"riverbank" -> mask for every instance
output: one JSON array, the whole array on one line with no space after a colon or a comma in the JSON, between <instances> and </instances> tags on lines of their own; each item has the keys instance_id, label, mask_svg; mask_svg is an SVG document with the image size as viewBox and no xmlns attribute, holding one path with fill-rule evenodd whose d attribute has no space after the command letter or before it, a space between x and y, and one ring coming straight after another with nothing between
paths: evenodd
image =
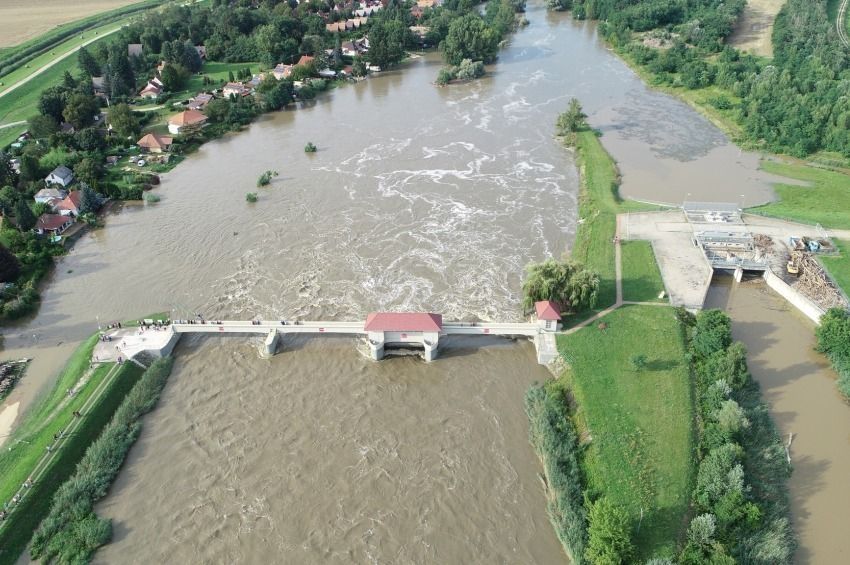
<instances>
[{"instance_id":1,"label":"riverbank","mask_svg":"<svg viewBox=\"0 0 850 565\"><path fill-rule=\"evenodd\" d=\"M33 531L48 511L53 494L73 472L74 468L88 447L99 434L142 371L132 363L116 364L110 363L92 364L92 353L98 338L94 335L77 348L50 393L46 395L38 405L33 407L7 440L9 448L0 452L0 498L8 515L0 524L0 563L14 563L28 543Z\"/></svg>"}]
</instances>

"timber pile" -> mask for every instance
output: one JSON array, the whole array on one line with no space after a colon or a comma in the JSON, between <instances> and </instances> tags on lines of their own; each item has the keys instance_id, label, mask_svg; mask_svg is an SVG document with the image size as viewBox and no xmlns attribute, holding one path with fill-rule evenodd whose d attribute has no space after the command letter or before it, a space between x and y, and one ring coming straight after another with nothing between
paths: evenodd
<instances>
[{"instance_id":1,"label":"timber pile","mask_svg":"<svg viewBox=\"0 0 850 565\"><path fill-rule=\"evenodd\" d=\"M791 252L791 260L800 268L800 274L798 279L792 286L823 308L828 309L834 307L846 308L847 304L841 293L815 258L809 253L795 250Z\"/></svg>"},{"instance_id":2,"label":"timber pile","mask_svg":"<svg viewBox=\"0 0 850 565\"><path fill-rule=\"evenodd\" d=\"M13 362L6 362L0 363L0 399L4 398L11 390L17 381L22 375L27 362L25 359L21 361Z\"/></svg>"}]
</instances>

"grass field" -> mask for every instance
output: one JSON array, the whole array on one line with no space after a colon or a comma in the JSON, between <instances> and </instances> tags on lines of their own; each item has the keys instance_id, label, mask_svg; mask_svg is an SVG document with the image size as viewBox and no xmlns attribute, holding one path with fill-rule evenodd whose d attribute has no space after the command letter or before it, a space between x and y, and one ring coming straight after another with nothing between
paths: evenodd
<instances>
[{"instance_id":1,"label":"grass field","mask_svg":"<svg viewBox=\"0 0 850 565\"><path fill-rule=\"evenodd\" d=\"M850 241L844 240L837 240L836 243L840 251L840 256L836 257L828 257L826 256L820 257L820 261L834 282L843 290L846 295L850 296Z\"/></svg>"},{"instance_id":2,"label":"grass field","mask_svg":"<svg viewBox=\"0 0 850 565\"><path fill-rule=\"evenodd\" d=\"M576 419L579 429L591 438L583 461L589 491L609 496L613 503L628 512L633 524L633 534L638 550L639 563L659 554L674 557L677 542L682 534L688 509L694 468L693 406L687 361L679 324L671 307L625 306L603 317L608 329L601 330L594 324L573 334L558 336L558 349L570 365L567 374L577 404ZM647 355L647 366L636 372L629 359L637 354Z\"/></svg>"},{"instance_id":3,"label":"grass field","mask_svg":"<svg viewBox=\"0 0 850 565\"><path fill-rule=\"evenodd\" d=\"M737 49L749 52L759 56L772 57L773 53L771 37L775 18L786 0L748 0L729 40L730 44Z\"/></svg>"},{"instance_id":4,"label":"grass field","mask_svg":"<svg viewBox=\"0 0 850 565\"><path fill-rule=\"evenodd\" d=\"M0 6L0 43L4 47L15 46L29 39L48 32L56 26L131 4L138 3L143 0L75 0L70 10L68 0L4 0Z\"/></svg>"},{"instance_id":5,"label":"grass field","mask_svg":"<svg viewBox=\"0 0 850 565\"><path fill-rule=\"evenodd\" d=\"M664 299L658 299L659 294L665 289L651 244L647 241L626 241L621 243L623 297L624 301L647 302L664 302Z\"/></svg>"},{"instance_id":6,"label":"grass field","mask_svg":"<svg viewBox=\"0 0 850 565\"><path fill-rule=\"evenodd\" d=\"M749 209L750 212L811 224L821 223L824 227L850 229L850 176L839 172L821 169L802 165L764 161L761 168L770 173L805 182L810 186L802 186L786 184L776 184L775 189L779 197L779 201Z\"/></svg>"}]
</instances>

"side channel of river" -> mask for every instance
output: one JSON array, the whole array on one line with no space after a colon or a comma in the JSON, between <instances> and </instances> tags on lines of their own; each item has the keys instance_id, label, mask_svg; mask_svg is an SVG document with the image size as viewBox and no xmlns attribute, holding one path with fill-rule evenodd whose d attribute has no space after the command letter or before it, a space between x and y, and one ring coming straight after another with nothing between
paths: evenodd
<instances>
[{"instance_id":1,"label":"side channel of river","mask_svg":"<svg viewBox=\"0 0 850 565\"><path fill-rule=\"evenodd\" d=\"M794 527L800 542L795 561L802 564L845 563L850 555L850 540L846 534L846 525L850 517L850 490L846 487L850 472L850 408L841 398L835 383L836 375L823 356L814 351L815 341L813 324L759 280L733 286L730 277L716 280L710 290L706 306L724 309L733 320L733 337L748 346L750 371L761 387L772 416L785 440L793 432L792 455L793 473L789 482Z\"/></svg>"}]
</instances>

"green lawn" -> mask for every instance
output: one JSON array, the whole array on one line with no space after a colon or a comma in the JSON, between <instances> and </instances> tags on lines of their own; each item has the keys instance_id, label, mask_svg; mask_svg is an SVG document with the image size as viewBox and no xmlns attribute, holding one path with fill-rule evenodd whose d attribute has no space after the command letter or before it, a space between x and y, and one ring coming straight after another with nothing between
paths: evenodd
<instances>
[{"instance_id":1,"label":"green lawn","mask_svg":"<svg viewBox=\"0 0 850 565\"><path fill-rule=\"evenodd\" d=\"M802 165L762 161L762 169L770 173L808 183L808 187L786 184L775 184L775 190L781 200L749 209L750 212L787 219L810 224L820 223L823 227L850 229L850 176L839 172Z\"/></svg>"},{"instance_id":2,"label":"green lawn","mask_svg":"<svg viewBox=\"0 0 850 565\"><path fill-rule=\"evenodd\" d=\"M651 244L647 241L626 241L621 244L622 255L623 297L624 301L647 302L663 302L666 300L658 298L660 293L665 290L661 276Z\"/></svg>"},{"instance_id":3,"label":"green lawn","mask_svg":"<svg viewBox=\"0 0 850 565\"><path fill-rule=\"evenodd\" d=\"M843 290L846 295L850 296L850 241L846 240L836 240L835 242L840 252L840 256L835 257L821 256L820 259L822 264L835 283Z\"/></svg>"},{"instance_id":4,"label":"green lawn","mask_svg":"<svg viewBox=\"0 0 850 565\"><path fill-rule=\"evenodd\" d=\"M694 465L693 407L687 360L679 324L671 307L625 306L602 318L608 327L602 331L595 323L570 335L558 335L559 350L570 366L565 376L569 381L576 400L576 419L578 426L590 443L585 453L584 466L589 492L605 495L630 514L640 562L657 555L674 556L677 542L682 535L689 504ZM639 354L647 355L647 366L638 373L629 359Z\"/></svg>"},{"instance_id":5,"label":"green lawn","mask_svg":"<svg viewBox=\"0 0 850 565\"><path fill-rule=\"evenodd\" d=\"M69 57L34 78L30 81L0 99L0 123L9 123L28 119L38 113L37 104L41 91L53 85L61 83L63 75L66 70L76 74L78 70L78 62L76 57Z\"/></svg>"}]
</instances>

